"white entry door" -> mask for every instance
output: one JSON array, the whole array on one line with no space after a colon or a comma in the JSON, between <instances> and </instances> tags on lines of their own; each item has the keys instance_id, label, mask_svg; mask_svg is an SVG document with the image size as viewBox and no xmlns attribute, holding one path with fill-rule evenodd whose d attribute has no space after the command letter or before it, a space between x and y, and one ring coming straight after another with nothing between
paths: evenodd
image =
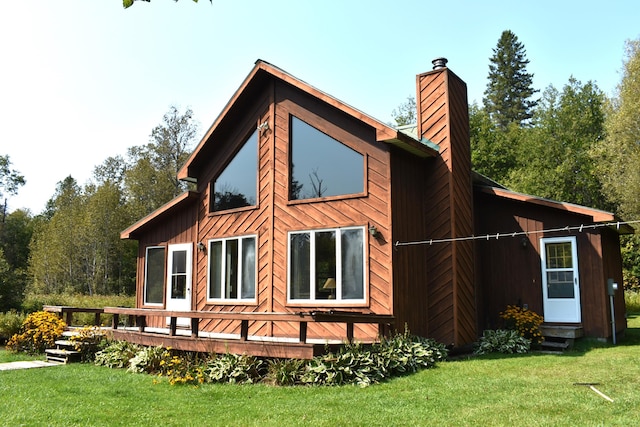
<instances>
[{"instance_id":1,"label":"white entry door","mask_svg":"<svg viewBox=\"0 0 640 427\"><path fill-rule=\"evenodd\" d=\"M555 238L544 238L540 240L542 272L544 322L558 322L577 323L581 322L580 286L579 281L576 241L574 236Z\"/></svg>"},{"instance_id":2,"label":"white entry door","mask_svg":"<svg viewBox=\"0 0 640 427\"><path fill-rule=\"evenodd\" d=\"M191 311L192 269L192 243L185 244L176 244L168 246L167 285L166 309L178 311ZM177 318L178 325L185 326L190 325L190 320L186 318Z\"/></svg>"}]
</instances>

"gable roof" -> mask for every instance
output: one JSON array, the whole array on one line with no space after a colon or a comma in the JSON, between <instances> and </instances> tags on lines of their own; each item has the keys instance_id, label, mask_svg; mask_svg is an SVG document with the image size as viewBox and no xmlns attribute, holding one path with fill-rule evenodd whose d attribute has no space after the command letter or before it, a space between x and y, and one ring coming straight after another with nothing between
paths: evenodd
<instances>
[{"instance_id":1,"label":"gable roof","mask_svg":"<svg viewBox=\"0 0 640 427\"><path fill-rule=\"evenodd\" d=\"M201 140L185 164L178 173L178 179L185 180L192 180L197 179L200 163L211 159L206 155L207 145L213 143L213 136L220 127L226 117L250 98L254 93L274 78L287 83L301 91L318 99L374 128L377 141L395 145L420 157L435 157L438 152L438 146L424 139L419 139L414 136L386 124L360 111L295 77L281 69L263 60L258 60L252 70L223 109Z\"/></svg>"}]
</instances>

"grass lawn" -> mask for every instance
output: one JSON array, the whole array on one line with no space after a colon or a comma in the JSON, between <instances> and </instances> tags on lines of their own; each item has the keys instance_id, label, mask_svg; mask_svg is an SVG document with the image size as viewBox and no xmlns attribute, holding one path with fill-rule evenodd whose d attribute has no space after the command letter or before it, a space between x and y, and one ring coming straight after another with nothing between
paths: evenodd
<instances>
[{"instance_id":1,"label":"grass lawn","mask_svg":"<svg viewBox=\"0 0 640 427\"><path fill-rule=\"evenodd\" d=\"M640 316L630 316L627 337L615 345L583 340L573 351L558 355L536 353L520 356L492 355L440 363L437 368L370 387L274 387L263 385L235 385L171 386L165 381L154 385L154 377L85 364L73 364L56 367L0 372L0 425L71 426L134 425L193 426L213 425L236 426L343 426L411 426L434 425L457 426L559 426L638 425L640 416ZM608 402L586 386L573 385L577 383L600 383L595 387L615 401ZM0 361L6 360L7 353L0 351Z\"/></svg>"}]
</instances>

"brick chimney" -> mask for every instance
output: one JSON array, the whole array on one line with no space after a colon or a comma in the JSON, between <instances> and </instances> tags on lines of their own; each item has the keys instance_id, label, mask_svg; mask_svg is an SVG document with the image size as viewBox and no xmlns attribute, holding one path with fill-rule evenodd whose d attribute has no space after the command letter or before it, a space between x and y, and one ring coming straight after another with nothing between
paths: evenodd
<instances>
[{"instance_id":1,"label":"brick chimney","mask_svg":"<svg viewBox=\"0 0 640 427\"><path fill-rule=\"evenodd\" d=\"M428 168L427 175L429 186L425 222L429 234L433 239L471 236L473 232L473 210L468 105L466 84L447 68L445 57L433 60L433 70L417 76L417 129L419 135L440 146L440 156L435 158ZM457 347L472 343L476 338L476 320L473 242L464 241L434 245L428 249L429 268L428 275L429 287L428 304L430 336L444 343L451 343Z\"/></svg>"}]
</instances>

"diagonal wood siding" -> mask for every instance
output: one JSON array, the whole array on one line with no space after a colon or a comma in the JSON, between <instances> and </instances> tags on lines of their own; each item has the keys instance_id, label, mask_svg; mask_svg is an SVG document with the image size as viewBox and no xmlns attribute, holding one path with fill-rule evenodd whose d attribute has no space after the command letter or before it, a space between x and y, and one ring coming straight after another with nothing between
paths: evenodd
<instances>
[{"instance_id":1,"label":"diagonal wood siding","mask_svg":"<svg viewBox=\"0 0 640 427\"><path fill-rule=\"evenodd\" d=\"M468 109L465 84L446 68L417 76L418 104L418 133L440 146L440 157L431 160L427 173L428 190L424 208L429 238L446 238L473 235L473 219ZM428 269L428 303L430 335L443 342L459 346L473 342L476 338L476 306L473 270L473 245L469 242L453 242L431 246L427 249Z\"/></svg>"}]
</instances>

